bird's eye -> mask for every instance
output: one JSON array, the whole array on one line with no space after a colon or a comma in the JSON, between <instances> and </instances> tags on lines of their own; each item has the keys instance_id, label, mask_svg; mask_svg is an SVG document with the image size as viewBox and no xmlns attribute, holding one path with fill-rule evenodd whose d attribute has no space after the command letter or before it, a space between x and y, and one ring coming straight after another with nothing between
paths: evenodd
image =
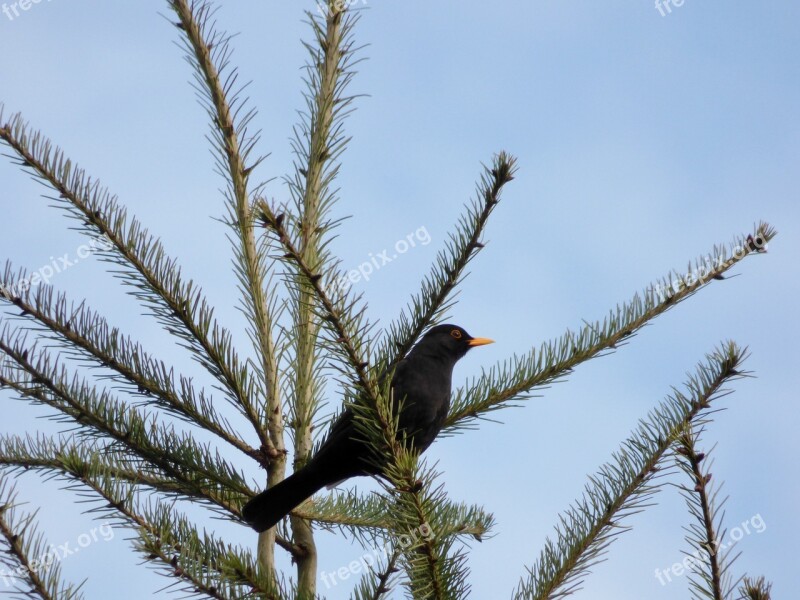
<instances>
[{"instance_id":1,"label":"bird's eye","mask_svg":"<svg viewBox=\"0 0 800 600\"><path fill-rule=\"evenodd\" d=\"M462 333L459 330L455 329L451 331L451 336L456 339L460 339L462 337Z\"/></svg>"}]
</instances>

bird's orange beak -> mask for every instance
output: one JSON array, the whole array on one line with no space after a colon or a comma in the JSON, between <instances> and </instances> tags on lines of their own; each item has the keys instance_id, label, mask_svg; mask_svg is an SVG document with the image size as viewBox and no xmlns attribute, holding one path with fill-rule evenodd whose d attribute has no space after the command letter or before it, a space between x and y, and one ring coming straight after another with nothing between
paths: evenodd
<instances>
[{"instance_id":1,"label":"bird's orange beak","mask_svg":"<svg viewBox=\"0 0 800 600\"><path fill-rule=\"evenodd\" d=\"M472 338L467 342L470 347L480 346L494 343L494 340L487 338L483 338L479 337L477 338Z\"/></svg>"}]
</instances>

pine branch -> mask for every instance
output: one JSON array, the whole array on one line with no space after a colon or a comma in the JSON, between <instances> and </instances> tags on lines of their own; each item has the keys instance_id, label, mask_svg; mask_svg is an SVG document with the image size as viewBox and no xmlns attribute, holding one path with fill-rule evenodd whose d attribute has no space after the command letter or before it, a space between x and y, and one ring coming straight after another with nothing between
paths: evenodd
<instances>
[{"instance_id":1,"label":"pine branch","mask_svg":"<svg viewBox=\"0 0 800 600\"><path fill-rule=\"evenodd\" d=\"M392 528L397 536L409 542L403 544L401 562L408 578L405 584L413 598L437 599L465 597L468 593L466 557L462 550L454 549L455 536L445 536L439 534L453 522L454 515L450 510L443 485L434 485L438 474L419 464L417 454L400 446L395 452L392 461L384 468L384 475L388 481L383 487L396 499L391 516L394 522Z\"/></svg>"},{"instance_id":2,"label":"pine branch","mask_svg":"<svg viewBox=\"0 0 800 600\"><path fill-rule=\"evenodd\" d=\"M0 564L13 570L9 572L4 569L0 570L0 576L7 588L15 580L15 590L8 593L21 598L39 597L43 600L77 600L83 598L80 588L83 584L76 586L61 583L61 569L51 552L51 545L47 543L42 535L36 531L34 521L36 514L17 515L16 494L13 487L7 483L4 476L0 472L0 536L6 547L6 554L0 553Z\"/></svg>"},{"instance_id":3,"label":"pine branch","mask_svg":"<svg viewBox=\"0 0 800 600\"><path fill-rule=\"evenodd\" d=\"M695 431L687 427L678 437L674 445L678 464L682 471L691 479L691 486L681 485L680 488L695 523L686 528L688 533L686 539L694 551L686 554L692 565L694 575L690 576L690 585L694 597L700 599L724 600L728 598L738 582L732 582L728 571L737 557L728 560L730 549L724 550L720 543L727 533L722 526L722 518L719 512L724 505L725 500L717 504L715 499L719 490L710 483L711 477L710 466L704 471L701 467L701 462L708 465L707 454L696 450L702 426Z\"/></svg>"},{"instance_id":4,"label":"pine branch","mask_svg":"<svg viewBox=\"0 0 800 600\"><path fill-rule=\"evenodd\" d=\"M732 342L728 342L714 353L709 355L686 384L688 396L676 391L642 421L611 461L603 466L586 487L584 495L560 517L561 525L557 527L557 542L547 540L539 559L528 571L528 579L521 580L514 597L518 599L550 599L566 597L579 589L592 566L600 561L617 535L629 528L619 524L622 519L641 510L661 487L652 483L671 446L687 425L703 426L711 402L729 393L722 387L728 382L743 375L739 367L746 355Z\"/></svg>"},{"instance_id":5,"label":"pine branch","mask_svg":"<svg viewBox=\"0 0 800 600\"><path fill-rule=\"evenodd\" d=\"M361 496L351 493L339 493L320 498L316 497L296 508L293 512L302 518L315 521L320 527L330 530L337 529L344 534L351 536L364 545L373 545L390 531L397 536L407 532L394 529L396 523L392 516L396 510L392 498L377 494ZM487 536L494 525L494 517L479 506L456 503L446 500L442 504L442 512L448 514L448 522L440 524L436 534L440 537L467 537L480 541Z\"/></svg>"},{"instance_id":6,"label":"pine branch","mask_svg":"<svg viewBox=\"0 0 800 600\"><path fill-rule=\"evenodd\" d=\"M96 441L79 441L72 436L57 443L53 440L42 436L21 438L13 436L0 438L0 466L6 467L10 472L34 470L42 471L48 475L75 481L96 491L100 489L110 489L101 482L114 482L119 486L128 486L132 489L144 487L163 494L181 497L186 495L180 483L157 468L148 468L139 461L127 457L116 450L113 444L103 444ZM286 539L278 536L276 543L294 556L299 555L299 549ZM116 500L107 507L115 509ZM106 493L103 497L113 496Z\"/></svg>"},{"instance_id":7,"label":"pine branch","mask_svg":"<svg viewBox=\"0 0 800 600\"><path fill-rule=\"evenodd\" d=\"M113 444L104 444L97 441L76 441L73 437L57 442L41 435L34 438L29 435L24 438L17 436L0 436L0 467L5 467L9 472L20 471L42 471L49 474L54 472L79 474L99 469L118 480L133 485L146 487L167 494L174 494L181 489L173 478L167 477L160 470L153 468L144 468L140 461L131 460L120 454Z\"/></svg>"},{"instance_id":8,"label":"pine branch","mask_svg":"<svg viewBox=\"0 0 800 600\"><path fill-rule=\"evenodd\" d=\"M304 94L307 112L301 114L301 121L294 129L292 147L294 155L294 177L286 180L294 203L297 219L292 221L298 252L304 264L311 265L318 273L336 268L326 248L333 237L329 234L335 225L327 217L336 199L332 184L339 170L338 160L349 140L344 133L343 122L355 97L343 94L353 75L353 50L351 34L355 21L340 4L330 3L326 18L319 18L307 11L308 21L313 33L313 43L304 43L309 55L305 68L307 89ZM304 467L312 452L314 420L323 395L321 325L315 307L318 301L315 290L306 277L295 269L291 290L294 331L294 401L291 407L291 424L294 440L294 470ZM297 563L299 594L311 597L315 594L317 555L311 525L295 513L291 519L294 541L306 550L306 556Z\"/></svg>"},{"instance_id":9,"label":"pine branch","mask_svg":"<svg viewBox=\"0 0 800 600\"><path fill-rule=\"evenodd\" d=\"M161 567L190 586L187 590L214 598L283 598L289 596L276 588L258 571L249 555L241 549L221 544L205 533L202 541L183 516L176 514L172 503L159 503L156 509L141 511L135 508L134 486L159 486L151 477L140 472L138 477L130 477L130 472L113 459L100 460L97 454L89 452L79 446L64 446L57 459L48 459L35 451L28 459L23 455L18 462L5 455L5 450L18 445L20 441L4 440L0 463L19 468L51 469L62 477L80 482L78 490L87 488L106 500L107 504L92 509L106 517L110 514L122 519L122 523L136 527L142 542L138 548L148 560L160 562ZM287 541L280 540L280 544L291 546Z\"/></svg>"},{"instance_id":10,"label":"pine branch","mask_svg":"<svg viewBox=\"0 0 800 600\"><path fill-rule=\"evenodd\" d=\"M305 43L312 63L306 65L308 91L304 94L309 107L308 124L301 120L300 128L304 126L308 148L304 148L303 140L295 139L292 144L295 154L295 180L299 178L301 169L305 174L305 181L300 180L297 187L289 185L289 189L295 201L298 217L296 226L299 252L305 264L315 264L321 271L324 260L320 252L320 239L324 229L320 223L325 210L321 195L324 191L322 179L330 158L329 136L332 123L336 83L340 61L342 12L334 11L323 26L309 13L310 22L319 48ZM320 375L319 336L320 326L313 307L316 302L314 290L301 275L295 275L292 306L294 333L293 339L295 367L293 371L294 399L291 408L291 423L294 441L294 471L300 470L309 459L313 448L313 433L314 415L318 409L323 386ZM312 598L316 595L317 563L317 550L311 523L292 513L290 519L294 541L304 549L306 555L297 562L298 593L303 597ZM296 138L301 138L296 126L295 131ZM297 162L304 159L301 166Z\"/></svg>"},{"instance_id":11,"label":"pine branch","mask_svg":"<svg viewBox=\"0 0 800 600\"><path fill-rule=\"evenodd\" d=\"M221 384L230 402L246 417L253 414L252 399L257 396L255 386L246 366L241 363L233 347L230 333L218 324L202 292L192 281L184 282L179 266L174 259L169 258L158 240L152 237L137 219L129 217L126 210L118 206L116 198L65 157L64 153L38 132L31 133L18 113L5 122L0 104L0 140L10 147L22 166L32 171L34 176L60 194L52 199L65 207L69 216L78 221L80 231L98 242L98 255L121 268L114 273L132 288L130 293L147 306L167 330L181 340L194 356ZM261 444L265 444L267 440L258 427Z\"/></svg>"},{"instance_id":12,"label":"pine branch","mask_svg":"<svg viewBox=\"0 0 800 600\"><path fill-rule=\"evenodd\" d=\"M338 273L329 269L324 273L317 272L312 264L306 261L299 246L290 235L285 223L285 214L276 212L265 200L261 199L258 204L261 214L261 223L274 233L286 253L285 257L294 264L303 280L310 285L316 297L319 314L332 340L331 348L338 359L348 367L348 376L352 384L374 401L378 397L377 382L369 371L369 364L367 360L368 342L365 338L369 330L369 326L365 321L365 306L359 305L360 297L355 297L333 285Z\"/></svg>"},{"instance_id":13,"label":"pine branch","mask_svg":"<svg viewBox=\"0 0 800 600\"><path fill-rule=\"evenodd\" d=\"M338 160L349 141L343 131L343 122L352 110L351 105L357 96L345 96L345 89L352 79L357 62L351 34L357 20L338 2L327 2L328 10L324 21L308 13L316 44L304 43L311 57L306 67L308 90L305 95L307 109L299 126L295 127L292 145L295 156L293 179L286 179L299 216L296 220L282 209L276 209L263 198L257 202L262 226L272 233L284 252L282 259L295 271L296 300L302 303L302 311L311 306L327 332L327 347L353 385L374 401L377 397L377 383L368 371L368 340L371 327L365 318L365 306L340 285L341 278L337 263L326 250L332 236L325 237L337 224L326 217L336 199L336 193L331 186L339 170Z\"/></svg>"},{"instance_id":14,"label":"pine branch","mask_svg":"<svg viewBox=\"0 0 800 600\"><path fill-rule=\"evenodd\" d=\"M467 579L466 554L460 549L454 549L454 537L445 537L437 535L437 529L446 519L442 509L446 496L443 486L433 487L433 479L436 475L422 471L416 485L423 484L419 491L405 490L399 494L398 505L403 506L399 515L410 514L413 519L410 524L416 525L416 531L428 531L431 535L413 539L412 544L404 549L402 559L408 579L406 585L412 597L437 599L466 597L470 594Z\"/></svg>"},{"instance_id":15,"label":"pine branch","mask_svg":"<svg viewBox=\"0 0 800 600\"><path fill-rule=\"evenodd\" d=\"M567 376L573 368L586 361L616 348L653 319L689 297L714 280L724 279L724 274L748 255L765 252L767 244L777 233L769 224L763 222L757 225L753 234L736 240L729 248L715 247L709 255L690 268L691 278L677 273L671 274L647 289L641 296L637 293L629 303L617 307L601 322L588 323L578 334L568 331L559 339L544 343L525 357L513 357L495 366L467 386L456 391L446 425L448 433L473 426L476 420L484 417L489 412L510 406L512 401L528 398L535 389L544 387Z\"/></svg>"},{"instance_id":16,"label":"pine branch","mask_svg":"<svg viewBox=\"0 0 800 600\"><path fill-rule=\"evenodd\" d=\"M399 548L395 548L386 562L385 566L377 568L370 567L369 573L365 573L353 592L352 600L380 600L388 596L391 592L394 586L392 581L396 578L396 574L399 570L396 565L400 556Z\"/></svg>"},{"instance_id":17,"label":"pine branch","mask_svg":"<svg viewBox=\"0 0 800 600\"><path fill-rule=\"evenodd\" d=\"M102 316L86 307L84 302L77 305L68 302L65 294L55 294L51 286L41 283L32 294L30 288L24 289L20 282L27 280L24 271L14 274L9 263L0 277L0 286L6 293L0 292L0 301L21 310L23 315L30 316L37 324L56 335L50 336L71 352L75 352L101 366L115 371L114 381L139 393L145 404L155 405L184 420L211 432L252 458L260 459L261 453L242 440L225 419L214 409L212 398L207 396L204 391L196 392L191 379L181 376L177 385L172 370L167 368L164 362L153 358L137 343L110 326Z\"/></svg>"},{"instance_id":18,"label":"pine branch","mask_svg":"<svg viewBox=\"0 0 800 600\"><path fill-rule=\"evenodd\" d=\"M277 356L272 332L276 322L274 293L266 286L267 274L266 257L257 250L248 183L251 172L264 157L255 158L248 166L249 155L259 140L258 134L249 135L247 129L256 113L253 109L247 110L245 101L239 99L243 88L237 89L238 72L229 67L231 52L229 35L217 30L213 21L214 11L209 3L172 0L170 5L179 18L179 28L185 36L184 43L188 59L195 69L196 88L212 122L212 137L217 153L217 168L226 180L230 224L238 239L234 246L236 269L243 297L244 311L249 318L250 330L263 380L263 391L266 396L266 407L251 401L244 405L248 418L259 432L268 421L267 435L262 435L266 457L270 461L279 459L282 466L285 449L283 444L281 400L279 394Z\"/></svg>"},{"instance_id":19,"label":"pine branch","mask_svg":"<svg viewBox=\"0 0 800 600\"><path fill-rule=\"evenodd\" d=\"M757 579L745 577L742 584L739 589L741 595L739 600L772 600L771 592L772 584L766 582L764 576L761 576Z\"/></svg>"},{"instance_id":20,"label":"pine branch","mask_svg":"<svg viewBox=\"0 0 800 600\"><path fill-rule=\"evenodd\" d=\"M184 516L175 512L174 508L160 503L155 509L143 511L143 517L149 526L139 528L139 538L135 544L137 550L151 560L157 558L166 576L178 578L178 585L183 582L190 584L182 589L188 593L201 593L211 598L228 599L251 599L280 600L295 596L282 588L273 578L271 573L261 569L250 552L241 548L227 544L205 531L201 535Z\"/></svg>"},{"instance_id":21,"label":"pine branch","mask_svg":"<svg viewBox=\"0 0 800 600\"><path fill-rule=\"evenodd\" d=\"M78 425L83 434L109 438L147 464L156 467L182 484L182 491L187 497L205 500L218 507L226 514L238 515L242 496L251 494L242 474L236 471L219 455L214 456L206 446L198 445L190 436L178 434L158 424L155 419L140 409L135 409L115 399L106 391L99 392L76 376L71 381L65 370L52 365L46 353L38 356L35 346L26 349L23 337L11 335L6 327L0 334L0 349L16 366L9 365L7 361L0 365L0 385L9 387L22 396L54 408L61 414L59 418L68 420Z\"/></svg>"},{"instance_id":22,"label":"pine branch","mask_svg":"<svg viewBox=\"0 0 800 600\"><path fill-rule=\"evenodd\" d=\"M81 483L73 487L85 493L86 488L92 492L91 500L95 500L98 495L108 503L95 508L91 511L115 519L123 526L133 527L141 533L146 532L155 538L159 532L158 527L141 514L137 507L136 497L134 488L126 483L115 478L113 474L96 465L92 465L79 473L67 473ZM219 600L227 600L231 597L207 586L205 578L192 579L196 572L190 571L174 572L175 576L189 583L194 591ZM174 555L180 552L180 547L172 548L172 553L147 553L145 559L162 563L164 568L174 568L172 563Z\"/></svg>"},{"instance_id":23,"label":"pine branch","mask_svg":"<svg viewBox=\"0 0 800 600\"><path fill-rule=\"evenodd\" d=\"M476 197L466 208L465 214L461 216L454 232L450 234L444 250L440 251L430 273L422 282L420 292L413 296L396 321L389 325L385 339L379 351L377 363L382 370L390 371L405 356L422 333L452 307L454 301L451 297L458 283L463 279L467 265L485 245L480 240L489 217L499 201L503 186L513 180L517 169L515 158L503 151L494 156L491 168L486 167L477 186Z\"/></svg>"},{"instance_id":24,"label":"pine branch","mask_svg":"<svg viewBox=\"0 0 800 600\"><path fill-rule=\"evenodd\" d=\"M173 503L159 503L155 510L140 508L136 498L135 487L117 478L114 472L98 461L83 464L65 460L62 476L77 481L72 487L85 494L88 488L89 501L96 501L99 495L106 503L95 507L90 511L109 519L114 519L121 525L131 527L139 531L139 535L155 543L163 535L166 519L173 517L185 526L186 522L181 515L176 515ZM177 542L171 546L163 544L158 552L143 551L148 561L159 563L181 581L188 585L187 590L221 600L240 598L253 598L253 594L241 593L239 584L232 584L218 566L224 561L209 561L203 564L203 570L196 568L179 568L176 557L183 556L181 544ZM176 540L173 535L170 540Z\"/></svg>"}]
</instances>

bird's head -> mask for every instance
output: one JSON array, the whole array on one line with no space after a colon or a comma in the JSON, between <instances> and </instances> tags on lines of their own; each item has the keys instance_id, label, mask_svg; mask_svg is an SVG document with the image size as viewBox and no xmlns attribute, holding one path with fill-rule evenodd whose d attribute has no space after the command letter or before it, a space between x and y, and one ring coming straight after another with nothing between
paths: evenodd
<instances>
[{"instance_id":1,"label":"bird's head","mask_svg":"<svg viewBox=\"0 0 800 600\"><path fill-rule=\"evenodd\" d=\"M473 337L460 326L449 324L443 324L432 328L425 333L417 346L420 350L424 350L428 353L434 353L456 361L463 357L473 347L494 343L493 340L487 338Z\"/></svg>"}]
</instances>

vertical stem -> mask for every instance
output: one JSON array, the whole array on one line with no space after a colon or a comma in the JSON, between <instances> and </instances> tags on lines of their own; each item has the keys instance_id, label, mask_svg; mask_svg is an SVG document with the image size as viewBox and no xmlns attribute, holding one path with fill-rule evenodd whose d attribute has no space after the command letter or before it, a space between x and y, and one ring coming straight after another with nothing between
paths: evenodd
<instances>
[{"instance_id":1,"label":"vertical stem","mask_svg":"<svg viewBox=\"0 0 800 600\"><path fill-rule=\"evenodd\" d=\"M250 325L258 362L261 369L263 386L261 392L242 397L241 402L246 415L256 430L261 444L262 462L267 469L269 488L285 477L286 452L283 437L283 422L276 348L273 330L275 319L271 309L272 292L265 284L265 255L255 240L253 210L248 189L249 173L258 161L247 167L246 158L253 139L240 139L246 135L248 116L244 116L240 122L236 122L237 111L228 99L231 90L229 83L235 80L235 72L231 71L225 77L227 38L216 35L213 22L209 21L214 12L204 3L197 4L186 0L169 0L180 20L180 25L187 38L190 55L206 88L213 125L218 130L220 167L225 171L229 185L228 198L235 218L233 224L239 243L237 254L244 305L251 318ZM274 573L274 552L275 530L260 534L258 542L258 561L268 573ZM257 404L263 396L266 401L266 414L262 413Z\"/></svg>"},{"instance_id":2,"label":"vertical stem","mask_svg":"<svg viewBox=\"0 0 800 600\"><path fill-rule=\"evenodd\" d=\"M314 301L313 293L304 286L300 291L297 319L297 346L295 391L296 398L294 426L295 432L295 451L294 470L298 470L306 463L310 456L313 442L312 429L313 414L315 405L316 353L315 343L319 328L313 319L313 309L310 303ZM302 556L297 559L298 579L298 598L314 599L316 590L317 556L311 521L292 516L291 520L294 542L302 551Z\"/></svg>"},{"instance_id":3,"label":"vertical stem","mask_svg":"<svg viewBox=\"0 0 800 600\"><path fill-rule=\"evenodd\" d=\"M711 478L711 473L703 473L700 464L705 457L705 453L698 453L696 449L697 435L689 429L685 434L678 438L679 445L676 450L686 461L685 470L690 473L695 484L693 491L698 495L697 502L699 506L698 516L702 519L704 527L704 538L701 545L705 548L708 554L708 563L709 573L708 582L711 588L706 592L715 600L721 600L725 597L722 580L723 570L721 563L719 540L714 521L715 511L709 491L709 482Z\"/></svg>"},{"instance_id":4,"label":"vertical stem","mask_svg":"<svg viewBox=\"0 0 800 600\"><path fill-rule=\"evenodd\" d=\"M275 536L276 538L275 528L272 528L259 534L257 546L257 559L261 567L267 572L272 572L274 577L275 551Z\"/></svg>"},{"instance_id":5,"label":"vertical stem","mask_svg":"<svg viewBox=\"0 0 800 600\"><path fill-rule=\"evenodd\" d=\"M302 190L302 210L298 225L301 257L306 264L317 266L322 259L320 247L320 234L322 227L323 198L327 190L327 166L334 152L329 148L332 125L335 119L337 86L341 72L340 65L343 55L342 22L344 11L339 2L329 0L325 22L324 39L317 39L321 46L317 62L311 66L317 70L318 79L314 97L314 111L310 117L307 162L305 166L305 185ZM302 468L310 456L313 446L313 417L317 404L318 380L317 341L321 327L315 316L316 291L305 278L298 277L299 295L296 316L296 394L295 419L295 470ZM298 576L298 597L313 599L316 592L317 555L311 522L298 517L291 517L294 543L302 550L303 555L297 560Z\"/></svg>"}]
</instances>

